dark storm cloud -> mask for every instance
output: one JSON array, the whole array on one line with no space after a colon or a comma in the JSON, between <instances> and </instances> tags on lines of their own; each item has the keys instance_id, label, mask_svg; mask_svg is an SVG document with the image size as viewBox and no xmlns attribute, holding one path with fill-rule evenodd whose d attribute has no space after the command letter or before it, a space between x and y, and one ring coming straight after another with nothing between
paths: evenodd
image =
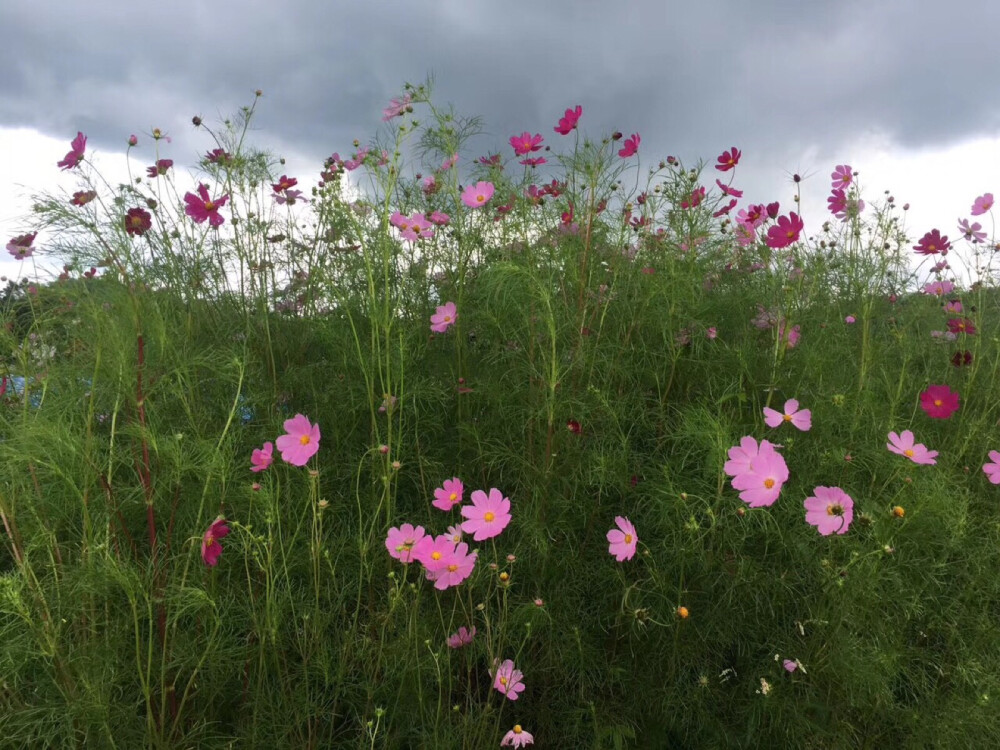
<instances>
[{"instance_id":1,"label":"dark storm cloud","mask_svg":"<svg viewBox=\"0 0 1000 750\"><path fill-rule=\"evenodd\" d=\"M28 126L67 140L83 129L97 149L120 149L126 135L159 125L175 136L175 147L203 151L206 141L192 133L190 117L197 112L210 122L252 101L254 88L264 89L257 124L266 140L320 158L335 150L347 152L354 137L365 141L379 123L382 108L406 81L417 83L433 72L437 103L452 103L458 113L482 115L490 136L475 143L482 151L504 149L508 136L526 129L556 138L551 129L566 106L584 105L586 132L595 137L615 129L643 134L642 154L649 160L669 154L710 160L730 144L786 167L809 148L824 156L868 133L880 133L905 147L940 146L997 131L999 95L992 36L1000 11L984 0L837 1L677 2L638 0L619 5L585 0L478 2L467 0L333 2L177 1L139 5L97 1L6 4L0 19L0 126Z\"/></svg>"}]
</instances>

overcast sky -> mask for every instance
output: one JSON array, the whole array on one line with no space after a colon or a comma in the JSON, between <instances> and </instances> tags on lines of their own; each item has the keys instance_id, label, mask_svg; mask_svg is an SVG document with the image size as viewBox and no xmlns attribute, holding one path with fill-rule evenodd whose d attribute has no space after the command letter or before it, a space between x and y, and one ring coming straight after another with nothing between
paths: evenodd
<instances>
[{"instance_id":1,"label":"overcast sky","mask_svg":"<svg viewBox=\"0 0 1000 750\"><path fill-rule=\"evenodd\" d=\"M541 133L554 148L570 146L551 130L566 108L582 104L581 129L596 139L615 130L642 135L640 155L647 166L673 154L691 164L735 145L744 153L733 185L746 189L745 203L781 200L783 213L793 207L790 173L813 175L803 183L806 233L815 232L829 216L825 208L833 166L848 163L858 170L866 199L881 200L885 189L912 206L906 226L913 241L933 226L957 240L957 218L967 218L974 198L986 192L1000 193L1000 80L996 66L1000 5L986 0L725 0L696 2L638 0L617 4L601 0L297 0L175 0L141 4L101 1L0 2L0 240L31 229L23 196L32 190L74 189L73 178L55 167L79 129L88 136L88 151L113 178L123 173L126 138L139 133L138 164L152 164L149 130L159 126L174 138L161 155L189 166L212 145L189 121L197 113L210 123L252 101L254 89L263 89L256 120L258 143L288 157L289 170L307 189L315 182L322 160L333 152L350 153L353 139L368 140L380 124L382 110L406 81L418 83L433 74L435 102L484 119L487 131L463 157L468 161L489 151L513 156L506 139L525 130ZM719 174L709 167L702 182L711 185ZM17 264L4 261L0 272L17 273Z\"/></svg>"}]
</instances>

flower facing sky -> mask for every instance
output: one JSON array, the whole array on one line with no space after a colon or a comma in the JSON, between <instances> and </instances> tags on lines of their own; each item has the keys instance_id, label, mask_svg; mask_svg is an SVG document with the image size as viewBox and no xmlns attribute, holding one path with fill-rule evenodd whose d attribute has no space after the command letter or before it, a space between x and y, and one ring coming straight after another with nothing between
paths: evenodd
<instances>
[{"instance_id":1,"label":"flower facing sky","mask_svg":"<svg viewBox=\"0 0 1000 750\"><path fill-rule=\"evenodd\" d=\"M213 200L210 196L206 185L199 183L198 196L188 191L184 197L186 205L185 213L197 223L202 223L207 220L212 227L218 227L224 223L224 219L218 210L230 199L228 195Z\"/></svg>"},{"instance_id":2,"label":"flower facing sky","mask_svg":"<svg viewBox=\"0 0 1000 750\"><path fill-rule=\"evenodd\" d=\"M441 333L445 332L454 323L457 318L456 306L454 302L449 301L444 305L436 307L436 313L431 316L431 331Z\"/></svg>"},{"instance_id":3,"label":"flower facing sky","mask_svg":"<svg viewBox=\"0 0 1000 750\"><path fill-rule=\"evenodd\" d=\"M497 665L495 661L494 684L492 686L510 700L517 700L520 694L525 688L523 681L523 673L515 668L512 660L508 659Z\"/></svg>"},{"instance_id":4,"label":"flower facing sky","mask_svg":"<svg viewBox=\"0 0 1000 750\"><path fill-rule=\"evenodd\" d=\"M228 535L230 530L227 525L226 521L222 518L217 518L204 533L201 546L201 555L206 565L213 567L217 565L220 556L222 552L222 548L219 540Z\"/></svg>"},{"instance_id":5,"label":"flower facing sky","mask_svg":"<svg viewBox=\"0 0 1000 750\"><path fill-rule=\"evenodd\" d=\"M284 461L295 466L304 466L313 455L319 450L320 430L318 424L312 425L308 418L301 414L297 414L284 422L285 435L278 437L275 443Z\"/></svg>"},{"instance_id":6,"label":"flower facing sky","mask_svg":"<svg viewBox=\"0 0 1000 750\"><path fill-rule=\"evenodd\" d=\"M724 466L725 473L732 477L751 471L751 462L759 456L775 452L776 446L765 439L760 441L759 447L756 440L750 436L744 436L741 440L740 445L730 448L728 452L729 459Z\"/></svg>"},{"instance_id":7,"label":"flower facing sky","mask_svg":"<svg viewBox=\"0 0 1000 750\"><path fill-rule=\"evenodd\" d=\"M929 417L937 419L946 419L959 409L960 395L956 392L952 392L947 385L931 385L920 394L921 407Z\"/></svg>"},{"instance_id":8,"label":"flower facing sky","mask_svg":"<svg viewBox=\"0 0 1000 750\"><path fill-rule=\"evenodd\" d=\"M456 506L461 504L463 499L464 485L458 477L443 481L443 487L435 489L434 494L435 499L432 501L432 505L437 508L444 511L449 511Z\"/></svg>"},{"instance_id":9,"label":"flower facing sky","mask_svg":"<svg viewBox=\"0 0 1000 750\"><path fill-rule=\"evenodd\" d=\"M264 442L263 449L254 449L251 454L252 472L257 473L264 471L270 466L273 460L273 449L274 445L271 441Z\"/></svg>"},{"instance_id":10,"label":"flower facing sky","mask_svg":"<svg viewBox=\"0 0 1000 750\"><path fill-rule=\"evenodd\" d=\"M789 422L795 427L801 431L808 431L811 427L811 410L799 409L799 402L794 399L790 399L785 402L782 413L767 407L763 409L766 425L772 428L778 427L785 422Z\"/></svg>"},{"instance_id":11,"label":"flower facing sky","mask_svg":"<svg viewBox=\"0 0 1000 750\"><path fill-rule=\"evenodd\" d=\"M497 536L504 530L511 520L510 507L510 501L499 489L491 488L488 495L481 490L473 491L471 495L472 506L462 506L461 515L467 520L462 523L462 532L473 534L473 539L478 542Z\"/></svg>"},{"instance_id":12,"label":"flower facing sky","mask_svg":"<svg viewBox=\"0 0 1000 750\"><path fill-rule=\"evenodd\" d=\"M615 521L618 528L609 530L606 536L609 543L609 553L615 557L618 562L632 559L636 552L638 539L634 526L627 517L616 516Z\"/></svg>"},{"instance_id":13,"label":"flower facing sky","mask_svg":"<svg viewBox=\"0 0 1000 750\"><path fill-rule=\"evenodd\" d=\"M814 491L814 495L806 498L803 504L806 510L806 521L810 524L816 526L821 535L827 536L833 533L842 534L846 533L853 518L853 501L840 487L831 487L817 486Z\"/></svg>"},{"instance_id":14,"label":"flower facing sky","mask_svg":"<svg viewBox=\"0 0 1000 750\"><path fill-rule=\"evenodd\" d=\"M891 431L888 436L889 442L886 447L892 452L906 457L918 464L936 464L937 451L929 451L924 444L915 444L912 431L906 430L899 434Z\"/></svg>"}]
</instances>

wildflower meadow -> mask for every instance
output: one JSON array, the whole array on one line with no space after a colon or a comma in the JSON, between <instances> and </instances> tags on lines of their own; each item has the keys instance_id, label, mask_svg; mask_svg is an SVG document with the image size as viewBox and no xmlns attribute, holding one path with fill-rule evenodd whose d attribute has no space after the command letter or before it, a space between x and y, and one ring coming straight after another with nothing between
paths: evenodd
<instances>
[{"instance_id":1,"label":"wildflower meadow","mask_svg":"<svg viewBox=\"0 0 1000 750\"><path fill-rule=\"evenodd\" d=\"M164 131L121 136L131 162L145 165L126 184L110 184L93 165L86 132L66 133L69 153L51 155L63 192L41 195L6 249L21 271L2 291L0 439L0 746L26 748L984 748L1000 746L1000 306L993 194L974 195L954 227L907 227L905 196L864 194L864 165L827 164L809 181L794 175L784 196L743 196L738 145L725 144L705 161L648 153L623 113L620 133L589 133L586 109L569 100L483 151L485 124L435 103L427 85L408 85L372 122L372 132L302 174L288 175L283 159L254 145L251 126L263 94L219 125L192 118L204 151L180 154ZM829 194L822 216L799 211L801 190Z\"/></svg>"}]
</instances>

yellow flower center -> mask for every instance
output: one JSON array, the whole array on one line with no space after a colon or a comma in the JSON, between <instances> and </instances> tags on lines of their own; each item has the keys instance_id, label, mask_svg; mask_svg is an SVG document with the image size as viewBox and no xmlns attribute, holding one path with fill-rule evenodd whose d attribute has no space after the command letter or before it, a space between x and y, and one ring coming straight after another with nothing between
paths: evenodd
<instances>
[{"instance_id":1,"label":"yellow flower center","mask_svg":"<svg viewBox=\"0 0 1000 750\"><path fill-rule=\"evenodd\" d=\"M437 560L441 559L442 555L443 554L439 551L436 551L432 552L431 557L433 560Z\"/></svg>"},{"instance_id":2,"label":"yellow flower center","mask_svg":"<svg viewBox=\"0 0 1000 750\"><path fill-rule=\"evenodd\" d=\"M941 399L935 399L933 403L934 403L934 405L939 407L942 406L942 402L943 403Z\"/></svg>"},{"instance_id":3,"label":"yellow flower center","mask_svg":"<svg viewBox=\"0 0 1000 750\"><path fill-rule=\"evenodd\" d=\"M502 676L498 678L500 682L505 688L507 686L508 682L507 678Z\"/></svg>"},{"instance_id":4,"label":"yellow flower center","mask_svg":"<svg viewBox=\"0 0 1000 750\"><path fill-rule=\"evenodd\" d=\"M783 416L783 420L787 422L789 422L792 420L792 416L788 414L786 414Z\"/></svg>"},{"instance_id":5,"label":"yellow flower center","mask_svg":"<svg viewBox=\"0 0 1000 750\"><path fill-rule=\"evenodd\" d=\"M309 444L311 438L307 435L302 435L299 441L301 445L305 445Z\"/></svg>"},{"instance_id":6,"label":"yellow flower center","mask_svg":"<svg viewBox=\"0 0 1000 750\"><path fill-rule=\"evenodd\" d=\"M912 458L914 455L914 451L911 449L905 449L903 452L905 456Z\"/></svg>"},{"instance_id":7,"label":"yellow flower center","mask_svg":"<svg viewBox=\"0 0 1000 750\"><path fill-rule=\"evenodd\" d=\"M204 540L205 542L206 547L210 547L215 541L214 537L210 536Z\"/></svg>"},{"instance_id":8,"label":"yellow flower center","mask_svg":"<svg viewBox=\"0 0 1000 750\"><path fill-rule=\"evenodd\" d=\"M518 724L514 726L513 730L515 734L519 734L523 732L522 726Z\"/></svg>"},{"instance_id":9,"label":"yellow flower center","mask_svg":"<svg viewBox=\"0 0 1000 750\"><path fill-rule=\"evenodd\" d=\"M832 504L827 507L826 511L828 515L834 516L842 516L844 512L843 507L839 504Z\"/></svg>"},{"instance_id":10,"label":"yellow flower center","mask_svg":"<svg viewBox=\"0 0 1000 750\"><path fill-rule=\"evenodd\" d=\"M413 543L411 542L404 542L396 547L397 552L411 551Z\"/></svg>"},{"instance_id":11,"label":"yellow flower center","mask_svg":"<svg viewBox=\"0 0 1000 750\"><path fill-rule=\"evenodd\" d=\"M214 211L216 207L213 201L210 200L205 202L204 207L206 211Z\"/></svg>"},{"instance_id":12,"label":"yellow flower center","mask_svg":"<svg viewBox=\"0 0 1000 750\"><path fill-rule=\"evenodd\" d=\"M481 195L477 195L476 197L476 201L481 203L482 202L485 200L485 196Z\"/></svg>"},{"instance_id":13,"label":"yellow flower center","mask_svg":"<svg viewBox=\"0 0 1000 750\"><path fill-rule=\"evenodd\" d=\"M455 502L457 499L457 493L453 492L449 493L449 498L448 498L450 502Z\"/></svg>"},{"instance_id":14,"label":"yellow flower center","mask_svg":"<svg viewBox=\"0 0 1000 750\"><path fill-rule=\"evenodd\" d=\"M633 540L633 538L631 534L625 534L624 539L624 543L627 544L631 544Z\"/></svg>"},{"instance_id":15,"label":"yellow flower center","mask_svg":"<svg viewBox=\"0 0 1000 750\"><path fill-rule=\"evenodd\" d=\"M446 314L445 316L444 314L443 322L448 323L452 322L452 320L451 316Z\"/></svg>"},{"instance_id":16,"label":"yellow flower center","mask_svg":"<svg viewBox=\"0 0 1000 750\"><path fill-rule=\"evenodd\" d=\"M458 565L453 563L448 566L448 571L453 573L457 571L458 569Z\"/></svg>"},{"instance_id":17,"label":"yellow flower center","mask_svg":"<svg viewBox=\"0 0 1000 750\"><path fill-rule=\"evenodd\" d=\"M771 478L766 478L763 483L765 488L769 489L773 488L774 484L775 484L775 480Z\"/></svg>"},{"instance_id":18,"label":"yellow flower center","mask_svg":"<svg viewBox=\"0 0 1000 750\"><path fill-rule=\"evenodd\" d=\"M494 521L495 517L494 513L488 511L484 514L483 518L485 522L489 523L493 521Z\"/></svg>"}]
</instances>

